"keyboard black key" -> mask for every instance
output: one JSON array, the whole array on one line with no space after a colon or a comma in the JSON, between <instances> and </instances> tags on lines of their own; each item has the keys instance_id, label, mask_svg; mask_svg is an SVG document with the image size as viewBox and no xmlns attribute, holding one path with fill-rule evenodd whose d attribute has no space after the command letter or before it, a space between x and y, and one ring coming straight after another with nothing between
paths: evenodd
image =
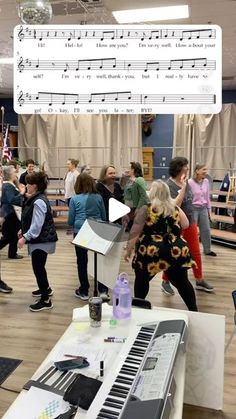
<instances>
[{"instance_id":1,"label":"keyboard black key","mask_svg":"<svg viewBox=\"0 0 236 419\"><path fill-rule=\"evenodd\" d=\"M112 411L112 409L110 410L102 408L99 413L99 414L103 413L101 414L107 414L114 415L114 417L118 417L119 415L119 413L115 411Z\"/></svg>"},{"instance_id":2,"label":"keyboard black key","mask_svg":"<svg viewBox=\"0 0 236 419\"><path fill-rule=\"evenodd\" d=\"M112 390L113 390L122 394L123 394L127 395L129 390L128 389L124 387L119 385L120 384L114 384L111 389Z\"/></svg>"},{"instance_id":3,"label":"keyboard black key","mask_svg":"<svg viewBox=\"0 0 236 419\"><path fill-rule=\"evenodd\" d=\"M140 364L140 362L132 357L128 356L126 359L126 361L130 363L131 364L139 366Z\"/></svg>"},{"instance_id":4,"label":"keyboard black key","mask_svg":"<svg viewBox=\"0 0 236 419\"><path fill-rule=\"evenodd\" d=\"M148 347L148 343L146 342L142 342L139 340L135 340L134 344L135 346L147 348Z\"/></svg>"},{"instance_id":5,"label":"keyboard black key","mask_svg":"<svg viewBox=\"0 0 236 419\"><path fill-rule=\"evenodd\" d=\"M122 367L122 368L126 368L128 370L132 372L137 373L137 372L139 368L138 367L134 367L128 364L129 363L124 363Z\"/></svg>"},{"instance_id":6,"label":"keyboard black key","mask_svg":"<svg viewBox=\"0 0 236 419\"><path fill-rule=\"evenodd\" d=\"M105 399L104 406L113 407L117 409L121 409L122 407L122 406L117 404L114 402L106 401Z\"/></svg>"},{"instance_id":7,"label":"keyboard black key","mask_svg":"<svg viewBox=\"0 0 236 419\"><path fill-rule=\"evenodd\" d=\"M97 419L116 419L117 417L117 416L109 414L110 413L105 413L100 411L98 417L97 415Z\"/></svg>"},{"instance_id":8,"label":"keyboard black key","mask_svg":"<svg viewBox=\"0 0 236 419\"><path fill-rule=\"evenodd\" d=\"M133 381L133 379L125 378L120 375L119 375L116 380L117 383L122 383L120 384L124 383L123 384L131 385Z\"/></svg>"},{"instance_id":9,"label":"keyboard black key","mask_svg":"<svg viewBox=\"0 0 236 419\"><path fill-rule=\"evenodd\" d=\"M136 376L136 372L133 372L129 370L128 369L123 367L122 369L121 367L120 373L122 373L129 376L130 374L131 378L133 375L135 377Z\"/></svg>"},{"instance_id":10,"label":"keyboard black key","mask_svg":"<svg viewBox=\"0 0 236 419\"><path fill-rule=\"evenodd\" d=\"M123 402L113 398L108 397L107 396L106 401L111 402L116 402L114 403L121 405L119 406L123 406L124 403Z\"/></svg>"},{"instance_id":11,"label":"keyboard black key","mask_svg":"<svg viewBox=\"0 0 236 419\"><path fill-rule=\"evenodd\" d=\"M126 399L127 395L127 394L120 393L114 390L111 390L108 394L112 396L119 397L123 399Z\"/></svg>"}]
</instances>

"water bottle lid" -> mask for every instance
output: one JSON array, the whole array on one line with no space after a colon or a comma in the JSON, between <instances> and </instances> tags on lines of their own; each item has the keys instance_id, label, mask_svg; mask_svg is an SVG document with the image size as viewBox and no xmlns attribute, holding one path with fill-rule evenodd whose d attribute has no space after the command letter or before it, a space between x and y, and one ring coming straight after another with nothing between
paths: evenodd
<instances>
[{"instance_id":1,"label":"water bottle lid","mask_svg":"<svg viewBox=\"0 0 236 419\"><path fill-rule=\"evenodd\" d=\"M129 282L129 277L127 273L123 272L119 274L117 280L117 282L122 284L123 285L127 285Z\"/></svg>"},{"instance_id":2,"label":"water bottle lid","mask_svg":"<svg viewBox=\"0 0 236 419\"><path fill-rule=\"evenodd\" d=\"M127 273L125 272L123 272L118 275L118 279L123 280L125 279L128 283L129 279L129 277Z\"/></svg>"}]
</instances>

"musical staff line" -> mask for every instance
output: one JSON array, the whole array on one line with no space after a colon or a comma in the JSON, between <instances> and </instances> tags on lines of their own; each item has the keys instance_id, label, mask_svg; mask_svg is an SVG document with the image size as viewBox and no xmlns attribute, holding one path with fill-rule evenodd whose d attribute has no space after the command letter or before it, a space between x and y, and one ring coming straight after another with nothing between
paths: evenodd
<instances>
[{"instance_id":1,"label":"musical staff line","mask_svg":"<svg viewBox=\"0 0 236 419\"><path fill-rule=\"evenodd\" d=\"M92 104L96 105L101 104L117 104L115 103L124 104L140 105L151 104L164 104L169 105L180 104L190 104L208 105L216 103L216 95L212 94L135 94L130 91L104 92L84 94L49 92L38 92L37 94L25 93L21 90L17 97L17 102L20 107L31 104L38 105L47 105L50 107L53 105L63 105Z\"/></svg>"},{"instance_id":2,"label":"musical staff line","mask_svg":"<svg viewBox=\"0 0 236 419\"><path fill-rule=\"evenodd\" d=\"M71 60L33 60L26 58L20 57L17 63L17 68L20 73L24 71L49 71L54 70L66 72L73 71L91 71L89 70L97 71L101 70L108 71L106 70L127 71L131 70L147 72L151 71L180 70L216 70L216 60L207 60L207 58L184 58L169 60L157 60L153 61L137 60L118 60L115 58L99 58L93 59Z\"/></svg>"},{"instance_id":3,"label":"musical staff line","mask_svg":"<svg viewBox=\"0 0 236 419\"><path fill-rule=\"evenodd\" d=\"M184 40L216 38L216 29L195 29L191 30L177 29L158 29L154 30L130 29L110 29L106 30L100 29L95 30L93 29L57 29L53 28L47 29L35 29L28 27L23 27L22 24L17 32L17 37L20 42L32 39L40 41L49 39L52 40L59 40L63 39L67 41L86 39L97 39L101 41L112 40L136 39L142 41L148 41L158 39L177 39L181 41Z\"/></svg>"}]
</instances>

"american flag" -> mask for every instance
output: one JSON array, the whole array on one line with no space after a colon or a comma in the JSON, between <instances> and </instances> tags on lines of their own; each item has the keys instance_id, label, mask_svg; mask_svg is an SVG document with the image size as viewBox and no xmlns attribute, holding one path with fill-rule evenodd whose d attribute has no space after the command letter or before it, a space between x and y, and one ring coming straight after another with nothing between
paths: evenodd
<instances>
[{"instance_id":1,"label":"american flag","mask_svg":"<svg viewBox=\"0 0 236 419\"><path fill-rule=\"evenodd\" d=\"M12 159L12 153L8 146L8 138L9 128L9 124L7 124L3 137L3 141L2 156L2 160L8 161Z\"/></svg>"}]
</instances>

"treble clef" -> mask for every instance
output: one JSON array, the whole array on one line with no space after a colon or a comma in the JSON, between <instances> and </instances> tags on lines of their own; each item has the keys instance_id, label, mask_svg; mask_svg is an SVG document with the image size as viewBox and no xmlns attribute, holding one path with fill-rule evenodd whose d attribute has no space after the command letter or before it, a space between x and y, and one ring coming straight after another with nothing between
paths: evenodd
<instances>
[{"instance_id":1,"label":"treble clef","mask_svg":"<svg viewBox=\"0 0 236 419\"><path fill-rule=\"evenodd\" d=\"M18 64L18 68L19 72L22 72L24 70L23 57L20 57Z\"/></svg>"},{"instance_id":2,"label":"treble clef","mask_svg":"<svg viewBox=\"0 0 236 419\"><path fill-rule=\"evenodd\" d=\"M20 31L19 29L18 35L19 41L22 41L23 40L25 35L24 34L23 30L23 26L20 26Z\"/></svg>"},{"instance_id":3,"label":"treble clef","mask_svg":"<svg viewBox=\"0 0 236 419\"><path fill-rule=\"evenodd\" d=\"M23 91L20 91L19 95L18 96L18 100L19 106L22 106L23 105L25 101L23 97L24 95L23 96Z\"/></svg>"}]
</instances>

